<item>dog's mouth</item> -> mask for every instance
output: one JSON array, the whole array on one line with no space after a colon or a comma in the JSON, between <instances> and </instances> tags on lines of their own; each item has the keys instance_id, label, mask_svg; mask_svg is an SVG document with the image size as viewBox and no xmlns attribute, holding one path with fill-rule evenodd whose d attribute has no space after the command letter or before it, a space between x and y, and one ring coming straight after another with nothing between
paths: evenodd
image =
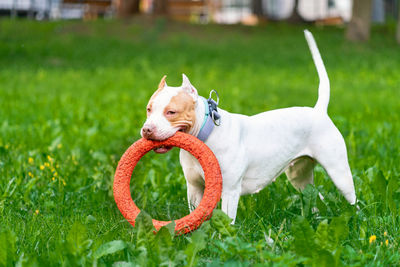
<instances>
[{"instance_id":1,"label":"dog's mouth","mask_svg":"<svg viewBox=\"0 0 400 267\"><path fill-rule=\"evenodd\" d=\"M186 133L188 129L188 127L186 126L181 126L178 131L181 132L185 132Z\"/></svg>"},{"instance_id":2,"label":"dog's mouth","mask_svg":"<svg viewBox=\"0 0 400 267\"><path fill-rule=\"evenodd\" d=\"M154 152L161 154L167 153L169 151L174 147L172 146L165 146L163 145L159 147L153 149Z\"/></svg>"},{"instance_id":3,"label":"dog's mouth","mask_svg":"<svg viewBox=\"0 0 400 267\"><path fill-rule=\"evenodd\" d=\"M169 152L173 147L174 146L168 146L162 145L162 146L154 148L153 151L157 153L162 154ZM187 126L184 126L180 127L178 131L180 132L184 132L186 133L188 128Z\"/></svg>"}]
</instances>

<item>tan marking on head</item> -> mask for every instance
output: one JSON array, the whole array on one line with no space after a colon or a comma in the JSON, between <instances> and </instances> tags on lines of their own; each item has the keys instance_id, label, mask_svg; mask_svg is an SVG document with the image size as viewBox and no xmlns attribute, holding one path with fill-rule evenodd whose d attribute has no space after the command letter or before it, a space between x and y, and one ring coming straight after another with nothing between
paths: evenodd
<instances>
[{"instance_id":1,"label":"tan marking on head","mask_svg":"<svg viewBox=\"0 0 400 267\"><path fill-rule=\"evenodd\" d=\"M161 80L158 86L158 89L154 92L149 101L147 106L147 110L151 110L153 101L156 96L163 90L166 84L166 77L168 76L164 75Z\"/></svg>"},{"instance_id":2,"label":"tan marking on head","mask_svg":"<svg viewBox=\"0 0 400 267\"><path fill-rule=\"evenodd\" d=\"M195 102L191 96L187 93L181 90L177 95L172 97L170 103L166 106L164 110L164 114L167 119L173 127L180 127L184 128L185 132L187 132L194 126L195 120ZM168 111L173 111L177 113L171 115L167 115Z\"/></svg>"}]
</instances>

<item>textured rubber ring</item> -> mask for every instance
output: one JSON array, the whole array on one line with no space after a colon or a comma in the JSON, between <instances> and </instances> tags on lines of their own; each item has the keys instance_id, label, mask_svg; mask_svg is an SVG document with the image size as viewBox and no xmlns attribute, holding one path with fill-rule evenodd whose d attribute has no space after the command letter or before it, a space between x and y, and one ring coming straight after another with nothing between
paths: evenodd
<instances>
[{"instance_id":1,"label":"textured rubber ring","mask_svg":"<svg viewBox=\"0 0 400 267\"><path fill-rule=\"evenodd\" d=\"M198 228L203 222L211 217L213 211L220 199L222 190L222 177L219 164L213 152L202 141L191 135L177 131L175 135L163 141L153 141L142 138L130 146L120 159L115 175L113 188L114 198L119 209L122 214L132 226L135 226L135 220L140 211L133 201L130 192L130 182L133 171L137 163L146 153L155 148L162 146L174 146L182 148L192 154L199 162L203 169L205 177L205 188L202 200L196 209L188 215L182 218L175 220L175 230L177 234L182 234L190 232ZM157 231L163 226L171 222L169 221L160 221L153 219L153 224Z\"/></svg>"}]
</instances>

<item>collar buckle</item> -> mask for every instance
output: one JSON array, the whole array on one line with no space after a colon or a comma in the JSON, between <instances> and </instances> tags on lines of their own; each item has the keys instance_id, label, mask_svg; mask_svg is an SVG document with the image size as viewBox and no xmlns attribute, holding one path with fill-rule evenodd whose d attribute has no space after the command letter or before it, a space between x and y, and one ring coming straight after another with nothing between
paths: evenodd
<instances>
[{"instance_id":1,"label":"collar buckle","mask_svg":"<svg viewBox=\"0 0 400 267\"><path fill-rule=\"evenodd\" d=\"M215 90L211 90L207 102L209 107L210 115L213 121L216 126L219 126L221 122L221 117L219 113L218 113L219 95L217 91ZM212 97L213 93L216 95L217 99L217 101L215 101Z\"/></svg>"},{"instance_id":2,"label":"collar buckle","mask_svg":"<svg viewBox=\"0 0 400 267\"><path fill-rule=\"evenodd\" d=\"M205 98L200 96L205 106L205 115L203 123L198 134L197 133L197 138L204 142L205 142L213 130L215 126L219 126L221 122L221 116L218 112L219 95L218 94L215 90L211 90L210 94L208 99ZM217 98L217 102L211 97L214 92Z\"/></svg>"}]
</instances>

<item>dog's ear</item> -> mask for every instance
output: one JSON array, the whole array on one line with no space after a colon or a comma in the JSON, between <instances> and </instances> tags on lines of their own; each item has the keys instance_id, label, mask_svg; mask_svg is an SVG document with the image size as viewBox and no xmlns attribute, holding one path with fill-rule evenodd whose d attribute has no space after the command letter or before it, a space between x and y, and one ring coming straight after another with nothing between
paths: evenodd
<instances>
[{"instance_id":1,"label":"dog's ear","mask_svg":"<svg viewBox=\"0 0 400 267\"><path fill-rule=\"evenodd\" d=\"M163 89L166 85L167 87L166 81L166 77L168 76L164 75L161 80L158 86L158 89Z\"/></svg>"},{"instance_id":2,"label":"dog's ear","mask_svg":"<svg viewBox=\"0 0 400 267\"><path fill-rule=\"evenodd\" d=\"M188 78L185 74L182 74L182 86L181 84L182 89L186 92L196 101L198 97L198 93L194 86L191 84Z\"/></svg>"}]
</instances>

